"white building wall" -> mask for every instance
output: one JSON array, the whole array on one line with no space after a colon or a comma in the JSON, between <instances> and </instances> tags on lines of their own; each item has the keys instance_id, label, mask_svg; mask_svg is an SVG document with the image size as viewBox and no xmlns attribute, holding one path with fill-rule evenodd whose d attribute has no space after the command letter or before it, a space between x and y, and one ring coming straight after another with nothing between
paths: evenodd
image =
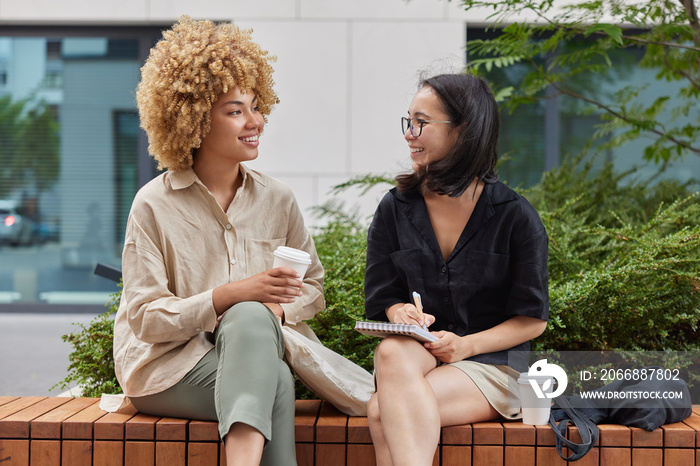
<instances>
[{"instance_id":1,"label":"white building wall","mask_svg":"<svg viewBox=\"0 0 700 466\"><path fill-rule=\"evenodd\" d=\"M242 27L253 28L253 38L278 58L274 76L281 101L270 116L260 148L260 157L251 166L284 181L292 187L310 225L319 222L311 216L309 208L329 200L328 188L359 174L394 174L408 166L408 153L398 125L416 88L419 71L429 69L456 71L465 64L466 19L458 1L434 0L222 0L61 0L0 0L0 24L171 24L183 13L195 18L231 21ZM349 204L359 204L364 214L372 214L381 192L358 199L353 192L345 195Z\"/></svg>"}]
</instances>

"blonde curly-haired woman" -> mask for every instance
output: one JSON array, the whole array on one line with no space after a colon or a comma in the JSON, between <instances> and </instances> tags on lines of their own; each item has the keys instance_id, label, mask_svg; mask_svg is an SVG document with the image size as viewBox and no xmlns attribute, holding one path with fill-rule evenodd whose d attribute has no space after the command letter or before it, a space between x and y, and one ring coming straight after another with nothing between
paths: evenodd
<instances>
[{"instance_id":1,"label":"blonde curly-haired woman","mask_svg":"<svg viewBox=\"0 0 700 466\"><path fill-rule=\"evenodd\" d=\"M284 344L280 321L303 333L307 327L303 322L325 307L322 292L323 270L291 190L278 181L245 167L244 162L257 159L260 136L270 110L279 101L273 89L271 57L251 40L250 32L228 25L182 18L154 47L143 69L136 96L142 125L149 137L149 150L166 172L145 185L134 198L127 226L122 267L124 284L120 307L115 320L114 351L117 377L124 391L138 411L155 415L218 421L228 465L295 465L294 416L294 387L290 371L283 360ZM272 268L273 252L280 245L308 251L312 261L304 278L290 268Z\"/></svg>"}]
</instances>

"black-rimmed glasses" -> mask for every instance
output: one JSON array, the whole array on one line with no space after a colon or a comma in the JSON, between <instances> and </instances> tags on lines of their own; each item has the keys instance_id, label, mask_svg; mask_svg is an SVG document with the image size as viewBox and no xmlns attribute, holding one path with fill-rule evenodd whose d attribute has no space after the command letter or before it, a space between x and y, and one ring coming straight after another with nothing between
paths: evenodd
<instances>
[{"instance_id":1,"label":"black-rimmed glasses","mask_svg":"<svg viewBox=\"0 0 700 466\"><path fill-rule=\"evenodd\" d=\"M406 131L410 129L410 134L414 137L418 137L422 134L422 130L423 126L427 123L452 123L451 121L435 120L426 120L417 118L413 118L401 117L402 132L405 136Z\"/></svg>"}]
</instances>

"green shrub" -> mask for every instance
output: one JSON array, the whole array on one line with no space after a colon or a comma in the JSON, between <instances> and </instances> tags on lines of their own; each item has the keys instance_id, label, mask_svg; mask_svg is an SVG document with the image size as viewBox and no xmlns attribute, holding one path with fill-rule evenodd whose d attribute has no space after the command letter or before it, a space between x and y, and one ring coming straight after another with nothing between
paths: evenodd
<instances>
[{"instance_id":1,"label":"green shrub","mask_svg":"<svg viewBox=\"0 0 700 466\"><path fill-rule=\"evenodd\" d=\"M315 238L316 248L325 269L324 294L327 304L326 310L310 320L309 324L324 345L343 355L369 371L373 370L373 352L378 342L376 338L360 334L354 330L355 322L364 319L364 283L366 252L366 229L356 222L334 219Z\"/></svg>"},{"instance_id":2,"label":"green shrub","mask_svg":"<svg viewBox=\"0 0 700 466\"><path fill-rule=\"evenodd\" d=\"M547 331L533 342L533 350L586 351L614 350L647 351L692 351L700 349L698 326L700 313L700 203L691 183L635 179L636 171L616 173L610 164L594 169L594 164L573 160L546 174L538 185L522 192L538 210L549 234L550 318ZM363 289L367 223L343 212L342 206L330 204L318 210L328 218L328 224L314 234L317 249L326 272L324 283L327 310L308 322L325 345L371 371L373 352L379 340L353 331L355 321L364 318L364 296ZM64 336L75 347L70 356L69 376L61 383L78 382L89 395L117 391L111 350L112 316L118 304L118 293L108 311L81 332ZM369 186L389 181L385 178L368 176L351 180L340 187ZM298 384L296 397L307 398L313 395Z\"/></svg>"},{"instance_id":3,"label":"green shrub","mask_svg":"<svg viewBox=\"0 0 700 466\"><path fill-rule=\"evenodd\" d=\"M547 331L535 341L534 349L581 350L671 350L682 351L700 348L697 325L700 318L700 206L697 193L691 193L692 184L669 181L655 183L633 179L635 172L615 173L610 164L593 173L591 163L577 169L577 161L571 161L544 175L540 184L523 193L538 210L549 234L550 320Z\"/></svg>"},{"instance_id":4,"label":"green shrub","mask_svg":"<svg viewBox=\"0 0 700 466\"><path fill-rule=\"evenodd\" d=\"M113 316L117 311L119 304L121 291L112 295L111 300L107 305L109 309L92 320L88 326L78 324L83 331L62 335L62 340L71 344L73 349L69 356L70 363L67 377L52 388L57 387L67 389L73 381L82 389L82 396L91 397L99 397L102 393L117 394L122 392L115 375L113 353L113 331L114 323Z\"/></svg>"}]
</instances>

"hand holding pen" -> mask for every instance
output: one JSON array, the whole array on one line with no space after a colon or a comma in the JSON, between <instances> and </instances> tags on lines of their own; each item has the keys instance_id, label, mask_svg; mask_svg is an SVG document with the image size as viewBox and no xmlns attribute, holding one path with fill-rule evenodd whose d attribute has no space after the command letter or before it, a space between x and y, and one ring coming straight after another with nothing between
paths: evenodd
<instances>
[{"instance_id":1,"label":"hand holding pen","mask_svg":"<svg viewBox=\"0 0 700 466\"><path fill-rule=\"evenodd\" d=\"M421 298L419 293L415 292L412 293L412 294L415 306L419 316L420 322L422 322L422 328L427 331L427 327L425 323L425 317L423 311Z\"/></svg>"},{"instance_id":2,"label":"hand holding pen","mask_svg":"<svg viewBox=\"0 0 700 466\"><path fill-rule=\"evenodd\" d=\"M411 324L421 326L425 329L433 323L435 322L435 317L429 314L423 312L421 299L419 293L413 293L416 295L413 298L414 304L406 303L398 303L386 309L387 316L391 323L400 324Z\"/></svg>"}]
</instances>

